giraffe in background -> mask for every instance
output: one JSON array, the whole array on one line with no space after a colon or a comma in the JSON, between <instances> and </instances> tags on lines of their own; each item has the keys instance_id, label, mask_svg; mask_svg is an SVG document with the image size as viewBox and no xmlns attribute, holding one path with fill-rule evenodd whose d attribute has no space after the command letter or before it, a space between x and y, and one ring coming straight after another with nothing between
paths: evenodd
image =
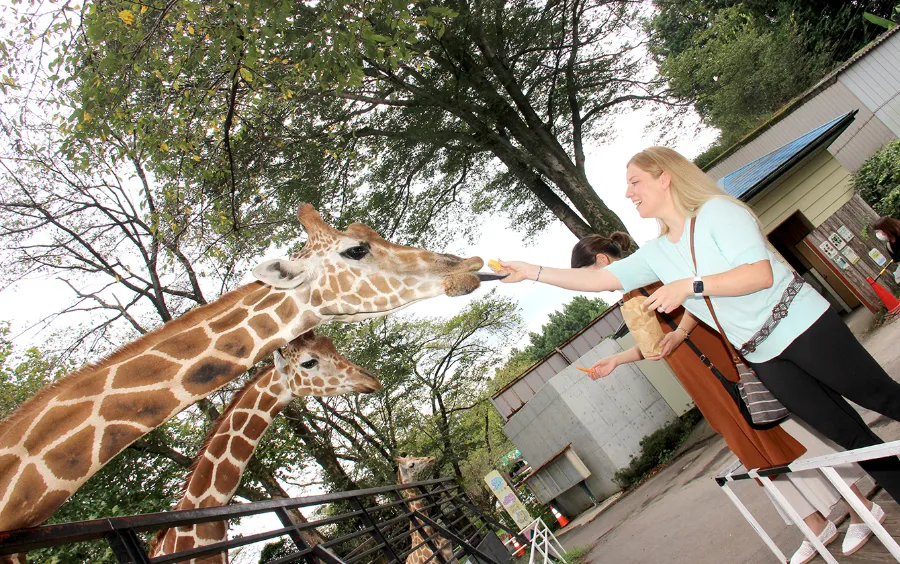
<instances>
[{"instance_id":1,"label":"giraffe in background","mask_svg":"<svg viewBox=\"0 0 900 564\"><path fill-rule=\"evenodd\" d=\"M438 558L431 558L435 554L425 539L434 534L434 529L426 525L417 530L415 522L411 522L412 533L410 537L413 550L406 558L406 564L424 564L427 560L428 564L442 564ZM420 481L425 471L431 468L435 460L434 457L398 457L398 484L407 484ZM451 542L437 535L431 539L431 543L440 550L440 555L446 563L455 563ZM425 507L425 501L421 499L407 501L410 511L416 511L429 517L429 512ZM411 490L403 490L404 497L409 498L417 495Z\"/></svg>"},{"instance_id":2,"label":"giraffe in background","mask_svg":"<svg viewBox=\"0 0 900 564\"><path fill-rule=\"evenodd\" d=\"M39 525L97 471L124 448L177 413L231 381L279 347L326 321L350 322L386 315L414 302L439 295L459 296L473 291L481 282L476 272L484 263L479 257L468 259L392 244L364 225L352 224L344 231L332 229L309 204L302 206L298 216L309 237L305 247L290 258L265 261L252 271L257 280L190 312L127 345L97 363L82 368L44 388L0 424L0 531Z\"/></svg>"},{"instance_id":3,"label":"giraffe in background","mask_svg":"<svg viewBox=\"0 0 900 564\"><path fill-rule=\"evenodd\" d=\"M372 392L382 387L379 381L367 371L351 363L336 351L331 340L325 336L316 337L310 332L299 337L275 353L275 364L262 370L238 392L208 434L185 481L183 496L176 506L176 510L221 506L229 503L240 483L241 476L262 436L279 412L296 397L338 395L353 392ZM154 557L221 542L227 540L226 522L220 521L160 530L149 555ZM226 564L228 552L224 552L190 560L197 564Z\"/></svg>"}]
</instances>

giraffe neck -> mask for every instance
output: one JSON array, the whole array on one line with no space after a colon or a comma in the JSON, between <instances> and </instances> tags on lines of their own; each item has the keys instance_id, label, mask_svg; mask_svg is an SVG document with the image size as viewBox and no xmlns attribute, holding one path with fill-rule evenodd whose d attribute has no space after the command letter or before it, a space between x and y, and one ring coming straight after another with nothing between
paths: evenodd
<instances>
[{"instance_id":1,"label":"giraffe neck","mask_svg":"<svg viewBox=\"0 0 900 564\"><path fill-rule=\"evenodd\" d=\"M405 564L432 564L439 561L432 558L433 552L431 545L437 546L446 562L453 562L452 547L447 540L439 535L434 535L434 528L428 525L418 528L412 519L409 527L412 532L410 536L411 546L419 546L407 556ZM410 511L416 511L428 517L430 512L425 508L427 498L407 501ZM407 499L419 495L411 490L403 490L403 494ZM425 542L425 538L431 538L431 543Z\"/></svg>"},{"instance_id":2,"label":"giraffe neck","mask_svg":"<svg viewBox=\"0 0 900 564\"><path fill-rule=\"evenodd\" d=\"M175 510L214 507L228 504L239 486L241 477L266 429L270 426L275 417L294 397L286 377L271 367L263 370L246 385L212 427L198 454L193 467L186 480L184 493ZM153 557L225 541L227 536L226 522L220 521L162 530L157 537L157 543L151 553Z\"/></svg>"},{"instance_id":3,"label":"giraffe neck","mask_svg":"<svg viewBox=\"0 0 900 564\"><path fill-rule=\"evenodd\" d=\"M205 306L200 307L129 344L101 362L78 371L43 389L0 425L0 531L37 525L45 520L88 479L129 444L236 377L278 347L321 322L318 310L308 304L308 295L280 291L256 282L238 289Z\"/></svg>"}]
</instances>

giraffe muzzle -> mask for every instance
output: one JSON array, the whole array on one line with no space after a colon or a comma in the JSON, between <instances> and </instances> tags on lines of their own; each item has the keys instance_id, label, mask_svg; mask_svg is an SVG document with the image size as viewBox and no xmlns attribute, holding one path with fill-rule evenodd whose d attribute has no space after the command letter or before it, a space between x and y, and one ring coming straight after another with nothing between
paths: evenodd
<instances>
[{"instance_id":1,"label":"giraffe muzzle","mask_svg":"<svg viewBox=\"0 0 900 564\"><path fill-rule=\"evenodd\" d=\"M374 392L382 388L384 386L377 380L373 378L372 379L361 382L354 386L355 391L362 393L369 393Z\"/></svg>"}]
</instances>

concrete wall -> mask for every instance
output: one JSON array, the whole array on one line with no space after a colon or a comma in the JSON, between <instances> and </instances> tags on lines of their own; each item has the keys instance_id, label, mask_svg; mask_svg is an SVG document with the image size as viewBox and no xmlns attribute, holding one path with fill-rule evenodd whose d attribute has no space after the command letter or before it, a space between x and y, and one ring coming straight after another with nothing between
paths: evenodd
<instances>
[{"instance_id":1,"label":"concrete wall","mask_svg":"<svg viewBox=\"0 0 900 564\"><path fill-rule=\"evenodd\" d=\"M621 346L610 338L603 341L547 382L523 407L509 418L503 430L533 468L537 468L569 443L591 472L586 484L598 499L608 497L620 489L612 479L615 472L628 465L632 457L640 452L640 439L675 420L676 414L642 372L633 365L620 366L609 377L595 381L575 366L590 366L598 360L622 350ZM587 497L577 486L556 500L565 514L576 515L591 505Z\"/></svg>"},{"instance_id":2,"label":"concrete wall","mask_svg":"<svg viewBox=\"0 0 900 564\"><path fill-rule=\"evenodd\" d=\"M559 346L557 350L535 364L491 397L491 402L500 415L507 419L529 401L544 384L568 366L576 359L588 352L600 342L616 331L624 323L621 311L621 303L615 303L578 333Z\"/></svg>"},{"instance_id":3,"label":"concrete wall","mask_svg":"<svg viewBox=\"0 0 900 564\"><path fill-rule=\"evenodd\" d=\"M667 363L663 361L654 361L642 360L635 364L673 410L676 415L680 416L694 407L694 401L681 384ZM632 334L628 333L615 341L624 349L628 349L634 346L636 342Z\"/></svg>"}]
</instances>

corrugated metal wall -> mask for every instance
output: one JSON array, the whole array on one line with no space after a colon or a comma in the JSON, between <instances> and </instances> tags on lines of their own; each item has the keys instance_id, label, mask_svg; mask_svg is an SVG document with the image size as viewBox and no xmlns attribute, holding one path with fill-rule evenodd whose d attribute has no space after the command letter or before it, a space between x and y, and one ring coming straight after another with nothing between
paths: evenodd
<instances>
[{"instance_id":1,"label":"corrugated metal wall","mask_svg":"<svg viewBox=\"0 0 900 564\"><path fill-rule=\"evenodd\" d=\"M493 405L506 420L524 405L552 378L569 366L569 364L593 349L604 339L616 331L624 323L619 303L612 306L578 334L558 348L563 353L553 352L498 392L491 399Z\"/></svg>"}]
</instances>

